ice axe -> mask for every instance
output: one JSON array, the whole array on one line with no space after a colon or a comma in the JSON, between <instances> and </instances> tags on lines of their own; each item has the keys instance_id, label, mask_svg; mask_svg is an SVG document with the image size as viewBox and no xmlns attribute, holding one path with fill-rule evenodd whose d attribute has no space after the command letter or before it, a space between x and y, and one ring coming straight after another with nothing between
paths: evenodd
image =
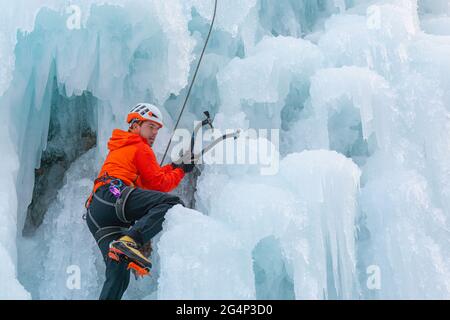
<instances>
[{"instance_id":1,"label":"ice axe","mask_svg":"<svg viewBox=\"0 0 450 320\"><path fill-rule=\"evenodd\" d=\"M195 153L194 152L195 138L197 134L200 129L201 128L208 125L211 129L215 129L214 128L212 124L213 120L211 119L209 111L204 111L205 119L198 123L194 129L194 130L191 137L191 147L190 145L191 154Z\"/></svg>"},{"instance_id":2,"label":"ice axe","mask_svg":"<svg viewBox=\"0 0 450 320\"><path fill-rule=\"evenodd\" d=\"M239 129L233 132L225 134L218 138L217 138L199 152L194 154L195 140L199 130L204 126L208 126L214 130L213 124L213 120L212 120L208 111L204 111L205 119L198 123L194 129L191 138L191 143L190 148L188 152L184 154L180 150L180 157L177 161L173 162L177 164L182 163L190 163L192 162L197 163L203 155L215 147L219 143L227 139L232 138L236 140L240 136L240 131Z\"/></svg>"}]
</instances>

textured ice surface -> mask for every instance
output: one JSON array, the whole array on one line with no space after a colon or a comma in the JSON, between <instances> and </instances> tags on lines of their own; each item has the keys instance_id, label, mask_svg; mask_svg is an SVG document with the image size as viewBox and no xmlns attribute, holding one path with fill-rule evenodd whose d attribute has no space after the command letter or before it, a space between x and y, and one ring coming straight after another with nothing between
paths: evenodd
<instances>
[{"instance_id":1,"label":"textured ice surface","mask_svg":"<svg viewBox=\"0 0 450 320\"><path fill-rule=\"evenodd\" d=\"M237 236L247 252L242 259L250 259L251 253L261 240L273 237L279 242L280 254L286 265L287 275L293 286L294 294L296 299L351 298L357 291L356 274L355 237L356 201L359 185L360 171L352 161L334 152L320 150L288 155L280 164L280 169L278 175L260 178L256 170L241 174L229 173L208 173L201 176L197 194L199 202L205 206L209 217L229 226ZM259 296L267 296L274 287L280 286L283 274L279 274L271 286L262 286L255 290L268 290L253 292L252 298ZM277 252L267 252L262 260L272 261L276 258ZM261 276L256 273L246 280L248 289L252 289L253 277ZM217 182L223 187L219 194L212 187ZM280 290L287 296L288 285ZM259 264L255 262L254 270L258 270ZM194 247L203 245L197 242ZM233 199L244 199L238 202ZM190 273L184 273L188 278ZM231 259L224 257L225 261Z\"/></svg>"},{"instance_id":2,"label":"textured ice surface","mask_svg":"<svg viewBox=\"0 0 450 320\"><path fill-rule=\"evenodd\" d=\"M92 149L77 160L66 173L64 186L59 190L57 198L49 208L43 223L33 240L29 240L22 248L24 252L22 258L32 256L35 263L29 264L25 261L21 261L26 268L21 270L28 275L24 277L26 284L33 289L32 294L38 299L96 299L100 293L100 286L104 277L100 267L103 262L100 251L91 240L92 237L82 217L84 213L84 202L92 187L94 171L94 161L96 154L96 150ZM79 274L79 285L76 281Z\"/></svg>"},{"instance_id":3,"label":"textured ice surface","mask_svg":"<svg viewBox=\"0 0 450 320\"><path fill-rule=\"evenodd\" d=\"M273 176L261 175L261 165L205 165L197 183L195 211L177 206L168 213L163 232L155 239L154 277L130 285L125 298L166 299L204 298L311 299L450 298L449 214L450 210L450 78L450 6L448 0L320 0L242 1L219 1L216 24L181 125L189 130L204 110L212 111L217 128L279 129L279 169ZM97 299L105 270L98 249L81 219L84 201L106 152L106 143L113 128L124 128L123 119L132 104L146 100L161 105L167 127L161 130L155 149L159 155L163 152L206 37L214 2L207 0L59 1L0 0L0 127L2 159L0 173L2 178L0 214L0 298ZM74 152L77 141L73 129L87 127L97 134L97 146L71 163L57 196L45 214L44 222L32 237L21 236L28 206L32 200L36 169L40 168L43 151ZM48 136L54 110L60 122L73 122L57 146ZM67 109L86 95L92 97L85 120L76 120ZM70 3L81 9L80 29L67 28ZM192 180L184 182L178 194L193 196ZM379 287L367 286L374 275L367 270L379 270ZM74 273L81 271L80 289L72 290Z\"/></svg>"}]
</instances>

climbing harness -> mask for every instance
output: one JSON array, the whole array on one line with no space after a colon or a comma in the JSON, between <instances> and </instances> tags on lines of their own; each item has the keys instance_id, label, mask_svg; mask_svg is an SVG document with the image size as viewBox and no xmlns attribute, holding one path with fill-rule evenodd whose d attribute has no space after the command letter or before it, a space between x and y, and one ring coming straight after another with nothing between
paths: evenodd
<instances>
[{"instance_id":1,"label":"climbing harness","mask_svg":"<svg viewBox=\"0 0 450 320\"><path fill-rule=\"evenodd\" d=\"M125 206L130 195L135 189L134 187L126 186L121 179L109 176L105 171L105 174L94 181L94 185L101 181L105 185L109 183L108 189L116 199L114 203L103 199L93 192L87 201L86 208L87 212L87 216L94 224L98 230L96 232L94 236L98 244L104 239L112 235L122 233L128 229L123 227L113 226L101 227L92 216L89 208L92 198L94 198L98 201L104 204L115 208L116 215L119 221L125 224L129 224L132 222L127 219L125 215Z\"/></svg>"},{"instance_id":2,"label":"climbing harness","mask_svg":"<svg viewBox=\"0 0 450 320\"><path fill-rule=\"evenodd\" d=\"M130 195L137 188L133 187L127 186L119 179L108 176L106 172L105 175L99 179L95 180L97 184L97 180L104 182L109 181L109 185L108 189L111 193L116 199L114 203L105 200L101 198L95 193L93 193L93 197L100 202L106 205L111 206L115 208L116 215L119 220L123 223L129 224L132 221L127 220L125 214L125 206Z\"/></svg>"},{"instance_id":3,"label":"climbing harness","mask_svg":"<svg viewBox=\"0 0 450 320\"><path fill-rule=\"evenodd\" d=\"M93 198L104 204L115 208L116 215L119 220L120 221L125 224L131 224L132 222L127 219L125 215L125 206L130 195L136 188L127 186L119 179L111 177L106 172L101 178L96 179L95 183L100 182L104 182L106 186L109 182L108 190L117 199L114 203L103 199L93 192ZM102 241L114 235L118 237L125 234L129 229L129 228L118 226L110 226L102 227L95 219L92 215L89 206L87 209L87 216L97 229L98 230L94 233L94 237L98 245L100 245ZM119 263L121 257L128 261L127 269L132 271L136 278L145 276L150 274L149 268L131 260L119 251L115 252L110 248L107 257Z\"/></svg>"},{"instance_id":4,"label":"climbing harness","mask_svg":"<svg viewBox=\"0 0 450 320\"><path fill-rule=\"evenodd\" d=\"M109 191L112 193L115 198L119 198L120 197L122 192L121 189L121 188L123 185L122 181L119 179L115 179L110 182Z\"/></svg>"}]
</instances>

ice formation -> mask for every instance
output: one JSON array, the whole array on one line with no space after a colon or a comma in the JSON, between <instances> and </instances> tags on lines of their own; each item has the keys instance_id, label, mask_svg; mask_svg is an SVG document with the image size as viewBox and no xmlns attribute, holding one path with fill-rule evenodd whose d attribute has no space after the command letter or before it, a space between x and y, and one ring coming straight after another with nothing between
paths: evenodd
<instances>
[{"instance_id":1,"label":"ice formation","mask_svg":"<svg viewBox=\"0 0 450 320\"><path fill-rule=\"evenodd\" d=\"M185 181L177 192L195 203L194 210L177 206L168 212L163 231L154 241L154 277L132 282L124 298L133 299L355 299L450 298L450 78L450 2L446 0L219 0L217 21L180 127L191 129L204 110L214 113L216 129L279 129L279 146L261 137L239 138L249 149L267 142L280 158L277 174L261 175L261 164L204 165L197 181ZM84 202L107 151L106 143L113 128L124 128L123 120L131 105L145 100L163 106L166 127L160 133L155 149L160 156L167 143L209 28L214 2L209 0L125 1L0 0L0 128L2 157L0 199L0 299L97 299L103 279L104 266L99 252L82 219Z\"/></svg>"}]
</instances>

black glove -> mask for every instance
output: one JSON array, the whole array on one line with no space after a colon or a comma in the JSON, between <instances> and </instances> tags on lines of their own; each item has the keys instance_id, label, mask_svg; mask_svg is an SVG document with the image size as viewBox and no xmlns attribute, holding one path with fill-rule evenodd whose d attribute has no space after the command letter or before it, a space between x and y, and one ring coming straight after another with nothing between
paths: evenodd
<instances>
[{"instance_id":1,"label":"black glove","mask_svg":"<svg viewBox=\"0 0 450 320\"><path fill-rule=\"evenodd\" d=\"M173 163L171 164L173 168L181 168L185 173L189 173L192 172L195 167L195 164L193 163L185 163L177 164Z\"/></svg>"}]
</instances>

